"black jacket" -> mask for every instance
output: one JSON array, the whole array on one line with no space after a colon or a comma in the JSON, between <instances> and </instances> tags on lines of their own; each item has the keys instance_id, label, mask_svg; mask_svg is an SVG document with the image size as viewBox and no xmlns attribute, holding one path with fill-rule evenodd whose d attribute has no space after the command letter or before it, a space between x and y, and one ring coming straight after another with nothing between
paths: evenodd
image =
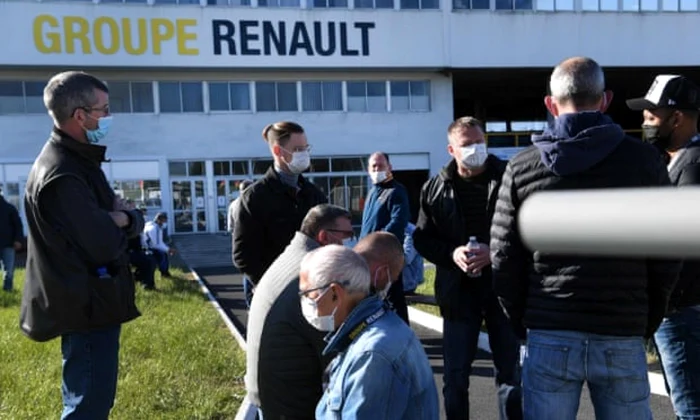
<instances>
[{"instance_id":1,"label":"black jacket","mask_svg":"<svg viewBox=\"0 0 700 420\"><path fill-rule=\"evenodd\" d=\"M4 199L4 197L0 196L0 249L13 247L14 243L16 242L23 243L23 228L19 213L15 207Z\"/></svg>"},{"instance_id":2,"label":"black jacket","mask_svg":"<svg viewBox=\"0 0 700 420\"><path fill-rule=\"evenodd\" d=\"M419 216L413 236L414 246L419 254L436 265L435 296L443 317L457 319L462 313L459 309L463 301L462 297L464 293L469 293L468 286L473 283L463 281L463 273L455 264L452 257L454 249L467 243L463 214L454 186L454 179L457 169L456 164L453 159L440 173L425 183L421 191ZM486 173L490 179L488 191L488 213L489 221L493 217L498 190L506 163L492 155L488 156Z\"/></svg>"},{"instance_id":3,"label":"black jacket","mask_svg":"<svg viewBox=\"0 0 700 420\"><path fill-rule=\"evenodd\" d=\"M689 306L700 305L700 260L684 260L683 265L678 282L671 297L670 308L672 310ZM690 144L674 163L669 172L670 179L672 184L680 187L685 186L696 186L700 185L700 140L696 140ZM673 217L673 209L669 209L669 213L660 217Z\"/></svg>"},{"instance_id":4,"label":"black jacket","mask_svg":"<svg viewBox=\"0 0 700 420\"><path fill-rule=\"evenodd\" d=\"M144 223L141 213L136 210L127 212L131 224L125 229L118 228L109 214L113 209L115 195L99 165L105 160L106 147L81 143L55 129L34 163L28 178L25 205L29 234L25 284L20 316L20 327L31 339L45 341L69 332L82 332L118 325L140 316L135 304L134 287L126 251L128 238L138 235L143 229ZM97 270L105 267L110 275L100 277Z\"/></svg>"},{"instance_id":5,"label":"black jacket","mask_svg":"<svg viewBox=\"0 0 700 420\"><path fill-rule=\"evenodd\" d=\"M303 219L312 207L327 202L327 196L317 187L299 175L299 191L283 183L274 169L270 167L264 177L243 191L239 199L241 204L236 206L234 216L235 224L232 237L233 260L236 267L250 278L253 283L257 284L267 269L291 241L295 233L300 227Z\"/></svg>"},{"instance_id":6,"label":"black jacket","mask_svg":"<svg viewBox=\"0 0 700 420\"><path fill-rule=\"evenodd\" d=\"M566 190L645 187L669 185L668 173L656 150L651 146L628 136L605 115L598 113L581 113L560 116L549 130L533 139L534 145L515 156L508 164L502 182L491 231L491 249L495 291L520 336L524 336L524 328L570 330L606 335L650 337L661 322L680 268L679 262L646 259L602 258L575 256L553 256L525 248L518 233L518 211L529 195L540 190Z\"/></svg>"}]
</instances>

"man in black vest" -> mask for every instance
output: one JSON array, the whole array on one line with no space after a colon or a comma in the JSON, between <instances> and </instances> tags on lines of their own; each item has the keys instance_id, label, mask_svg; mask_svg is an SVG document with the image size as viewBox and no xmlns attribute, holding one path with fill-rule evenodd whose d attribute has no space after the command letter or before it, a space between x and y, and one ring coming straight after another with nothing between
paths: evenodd
<instances>
[{"instance_id":1,"label":"man in black vest","mask_svg":"<svg viewBox=\"0 0 700 420\"><path fill-rule=\"evenodd\" d=\"M700 136L697 129L700 104L700 88L684 76L674 75L658 75L644 98L633 99L626 101L631 110L643 111L643 129L645 140L656 146L665 158L671 183L676 186L700 186ZM678 418L700 418L700 260L685 260L678 281L671 296L669 310L655 334L654 339L660 358L668 391Z\"/></svg>"},{"instance_id":2,"label":"man in black vest","mask_svg":"<svg viewBox=\"0 0 700 420\"><path fill-rule=\"evenodd\" d=\"M413 236L414 246L420 254L436 265L435 294L443 319L444 383L443 393L447 420L462 420L470 418L469 397L469 378L477 352L482 323L486 324L494 363L499 405L500 418L512 420L520 417L518 383L518 341L500 307L492 288L489 249L490 229L501 179L506 163L488 152L482 122L469 116L456 119L447 129L448 151L452 158L444 168L424 185L421 194L419 216ZM481 245L475 250L466 248L471 236Z\"/></svg>"},{"instance_id":3,"label":"man in black vest","mask_svg":"<svg viewBox=\"0 0 700 420\"><path fill-rule=\"evenodd\" d=\"M44 102L54 122L54 127L48 140L32 167L26 186L25 208L29 232L25 285L21 308L20 325L23 332L35 341L47 341L60 336L63 359L63 419L107 419L116 394L120 329L121 324L140 316L135 304L134 285L129 266L127 242L142 231L144 224L143 215L115 195L100 167L105 160L106 147L98 144L108 134L110 120L108 87L94 76L81 72L65 72L55 75L48 83L44 92Z\"/></svg>"}]
</instances>

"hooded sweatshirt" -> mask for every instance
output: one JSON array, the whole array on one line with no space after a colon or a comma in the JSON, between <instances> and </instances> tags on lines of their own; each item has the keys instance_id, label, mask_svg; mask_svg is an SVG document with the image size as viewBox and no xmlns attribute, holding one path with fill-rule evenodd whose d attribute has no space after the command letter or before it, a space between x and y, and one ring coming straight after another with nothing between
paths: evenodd
<instances>
[{"instance_id":1,"label":"hooded sweatshirt","mask_svg":"<svg viewBox=\"0 0 700 420\"><path fill-rule=\"evenodd\" d=\"M582 112L559 116L542 135L533 136L534 147L528 148L511 159L504 174L491 230L491 251L494 290L517 332L524 338L525 329L564 330L616 336L650 336L661 321L680 266L677 261L657 261L644 259L549 255L527 249L517 234L517 214L522 204L533 193L540 191L649 187L669 184L668 173L655 148L627 135L605 115L599 112Z\"/></svg>"},{"instance_id":2,"label":"hooded sweatshirt","mask_svg":"<svg viewBox=\"0 0 700 420\"><path fill-rule=\"evenodd\" d=\"M533 144L539 149L542 162L556 175L565 176L576 174L589 169L604 160L611 152L617 148L625 137L623 129L612 121L608 116L599 112L583 112L574 114L566 114L559 117L540 135L533 135Z\"/></svg>"}]
</instances>

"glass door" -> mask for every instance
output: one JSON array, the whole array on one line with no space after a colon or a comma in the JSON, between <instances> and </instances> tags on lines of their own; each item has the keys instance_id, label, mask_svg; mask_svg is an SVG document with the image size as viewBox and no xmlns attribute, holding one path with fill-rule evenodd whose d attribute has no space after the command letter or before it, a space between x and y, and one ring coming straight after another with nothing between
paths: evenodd
<instances>
[{"instance_id":1,"label":"glass door","mask_svg":"<svg viewBox=\"0 0 700 420\"><path fill-rule=\"evenodd\" d=\"M171 192L173 208L173 217L170 223L174 229L173 233L193 233L206 232L207 228L206 207L206 190L205 179L181 179L171 181Z\"/></svg>"},{"instance_id":2,"label":"glass door","mask_svg":"<svg viewBox=\"0 0 700 420\"><path fill-rule=\"evenodd\" d=\"M215 178L216 192L216 202L218 222L217 228L219 232L223 232L227 231L228 208L233 200L238 198L239 194L239 185L245 178L241 177L236 179L228 178Z\"/></svg>"}]
</instances>

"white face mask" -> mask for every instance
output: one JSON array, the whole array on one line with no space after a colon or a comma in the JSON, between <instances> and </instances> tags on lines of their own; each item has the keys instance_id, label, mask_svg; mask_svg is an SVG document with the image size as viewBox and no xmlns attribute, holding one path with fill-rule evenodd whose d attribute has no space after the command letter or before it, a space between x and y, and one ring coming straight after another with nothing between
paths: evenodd
<instances>
[{"instance_id":1,"label":"white face mask","mask_svg":"<svg viewBox=\"0 0 700 420\"><path fill-rule=\"evenodd\" d=\"M298 151L292 153L292 160L289 162L287 164L290 171L295 174L299 174L303 172L310 167L310 151Z\"/></svg>"},{"instance_id":2,"label":"white face mask","mask_svg":"<svg viewBox=\"0 0 700 420\"><path fill-rule=\"evenodd\" d=\"M301 297L301 307L303 316L310 325L320 331L327 332L331 332L335 330L335 320L334 316L338 307L336 306L330 315L322 316L318 316L318 300L322 298L330 289L329 287L315 299L315 300L305 296Z\"/></svg>"},{"instance_id":3,"label":"white face mask","mask_svg":"<svg viewBox=\"0 0 700 420\"><path fill-rule=\"evenodd\" d=\"M369 175L374 185L382 182L386 180L388 176L386 171L379 171L375 172L369 172Z\"/></svg>"},{"instance_id":4,"label":"white face mask","mask_svg":"<svg viewBox=\"0 0 700 420\"><path fill-rule=\"evenodd\" d=\"M342 244L343 246L351 248L353 247L353 238L345 238L347 239L343 239Z\"/></svg>"},{"instance_id":5,"label":"white face mask","mask_svg":"<svg viewBox=\"0 0 700 420\"><path fill-rule=\"evenodd\" d=\"M383 289L381 290L377 290L376 294L381 300L385 300L392 285L390 271L388 267L386 267L387 275L387 282ZM375 273L375 279L374 284L376 290L377 288L377 276Z\"/></svg>"},{"instance_id":6,"label":"white face mask","mask_svg":"<svg viewBox=\"0 0 700 420\"><path fill-rule=\"evenodd\" d=\"M168 226L168 225L167 223L163 223L161 227L162 227L163 230L166 230Z\"/></svg>"},{"instance_id":7,"label":"white face mask","mask_svg":"<svg viewBox=\"0 0 700 420\"><path fill-rule=\"evenodd\" d=\"M467 146L461 147L462 163L465 167L470 168L479 168L483 166L488 156L487 149L485 143L480 143Z\"/></svg>"}]
</instances>

